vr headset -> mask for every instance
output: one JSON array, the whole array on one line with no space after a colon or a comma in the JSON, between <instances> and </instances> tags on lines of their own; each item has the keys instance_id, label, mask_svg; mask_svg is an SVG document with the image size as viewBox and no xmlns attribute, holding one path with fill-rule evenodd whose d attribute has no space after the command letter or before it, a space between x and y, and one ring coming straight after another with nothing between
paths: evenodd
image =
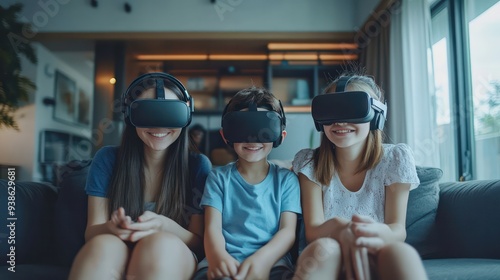
<instances>
[{"instance_id":1,"label":"vr headset","mask_svg":"<svg viewBox=\"0 0 500 280\"><path fill-rule=\"evenodd\" d=\"M136 127L140 127L151 128L155 127L178 128L184 128L190 124L194 110L194 104L192 98L179 80L169 74L157 72L144 74L135 79L129 86L122 97L122 110L126 123ZM183 93L184 100L169 99L165 99L165 89L164 80L169 81ZM156 95L156 99L137 99L142 92L149 88L155 88Z\"/></svg>"},{"instance_id":2,"label":"vr headset","mask_svg":"<svg viewBox=\"0 0 500 280\"><path fill-rule=\"evenodd\" d=\"M383 130L387 113L387 105L371 97L368 93L361 91L355 91L345 92L345 88L351 77L341 77L337 83L336 89L335 93L329 94L322 94L313 98L311 107L312 111L312 115L317 131L323 131L323 125L330 125L334 123L363 123L370 122L370 130Z\"/></svg>"},{"instance_id":3,"label":"vr headset","mask_svg":"<svg viewBox=\"0 0 500 280\"><path fill-rule=\"evenodd\" d=\"M273 143L273 147L278 147L282 141L282 132L286 124L286 120L283 109L280 101L281 115L274 111L258 111L256 103L249 103L248 111L234 111L226 113L229 103L224 110L221 124L224 136L231 146L235 143Z\"/></svg>"}]
</instances>

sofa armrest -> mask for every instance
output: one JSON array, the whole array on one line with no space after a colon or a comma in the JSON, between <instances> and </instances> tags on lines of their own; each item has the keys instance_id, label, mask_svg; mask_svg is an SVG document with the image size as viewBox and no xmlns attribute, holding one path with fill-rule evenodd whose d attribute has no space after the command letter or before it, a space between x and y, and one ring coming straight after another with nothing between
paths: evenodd
<instances>
[{"instance_id":1,"label":"sofa armrest","mask_svg":"<svg viewBox=\"0 0 500 280\"><path fill-rule=\"evenodd\" d=\"M0 220L3 222L0 237L0 263L5 266L12 257L7 255L11 252L11 246L15 247L14 254L15 264L42 263L46 263L50 262L51 251L52 245L54 208L57 197L57 189L50 185L42 183L15 181L15 185L14 194L8 187L8 181L4 180L0 180L0 204L3 209L0 209ZM12 216L8 215L7 207L9 199L9 194L9 190L15 199L15 212L13 217L17 220L6 220ZM9 228L5 225L12 222L16 226Z\"/></svg>"},{"instance_id":2,"label":"sofa armrest","mask_svg":"<svg viewBox=\"0 0 500 280\"><path fill-rule=\"evenodd\" d=\"M477 258L491 258L500 259L500 180L477 180L473 181L444 183L440 185L440 198L437 216L437 225L444 255L448 257Z\"/></svg>"}]
</instances>

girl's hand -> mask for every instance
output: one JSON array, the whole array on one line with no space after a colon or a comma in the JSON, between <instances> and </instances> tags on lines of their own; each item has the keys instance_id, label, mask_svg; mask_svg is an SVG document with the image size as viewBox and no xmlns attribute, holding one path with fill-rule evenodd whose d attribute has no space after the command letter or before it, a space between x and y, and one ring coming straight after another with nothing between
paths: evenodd
<instances>
[{"instance_id":1,"label":"girl's hand","mask_svg":"<svg viewBox=\"0 0 500 280\"><path fill-rule=\"evenodd\" d=\"M351 229L354 234L356 238L355 244L360 247L366 247L371 254L376 254L381 247L385 245L386 241L385 242L384 237L391 233L391 229L385 224L376 222L372 219L370 217L358 215L353 215L352 220Z\"/></svg>"},{"instance_id":2,"label":"girl's hand","mask_svg":"<svg viewBox=\"0 0 500 280\"><path fill-rule=\"evenodd\" d=\"M370 280L370 276L368 256L368 249L361 247L356 246L356 240L357 238L354 234L352 230L352 221L340 232L339 241L341 247L342 257L347 279Z\"/></svg>"},{"instance_id":3,"label":"girl's hand","mask_svg":"<svg viewBox=\"0 0 500 280\"><path fill-rule=\"evenodd\" d=\"M207 277L209 280L222 278L225 277L235 277L238 272L238 267L240 266L239 262L226 252L222 256L218 256L213 260L213 264L209 264L207 273Z\"/></svg>"},{"instance_id":4,"label":"girl's hand","mask_svg":"<svg viewBox=\"0 0 500 280\"><path fill-rule=\"evenodd\" d=\"M265 260L254 255L253 255L248 258L239 266L237 275L233 279L239 280L268 279L271 270L273 265L272 263L266 263Z\"/></svg>"},{"instance_id":5,"label":"girl's hand","mask_svg":"<svg viewBox=\"0 0 500 280\"><path fill-rule=\"evenodd\" d=\"M128 226L133 223L132 222L131 217L125 215L125 211L123 207L120 207L120 208L116 210L112 213L111 218L106 224L107 227L109 231L113 234L117 236L121 239L126 241L129 240L130 236L133 232L133 230L128 229Z\"/></svg>"},{"instance_id":6,"label":"girl's hand","mask_svg":"<svg viewBox=\"0 0 500 280\"><path fill-rule=\"evenodd\" d=\"M167 232L168 224L173 221L162 215L160 215L150 211L145 211L142 215L138 217L137 222L132 224L128 224L127 229L134 231L130 237L130 241L135 242L147 236L152 234L163 230Z\"/></svg>"}]
</instances>

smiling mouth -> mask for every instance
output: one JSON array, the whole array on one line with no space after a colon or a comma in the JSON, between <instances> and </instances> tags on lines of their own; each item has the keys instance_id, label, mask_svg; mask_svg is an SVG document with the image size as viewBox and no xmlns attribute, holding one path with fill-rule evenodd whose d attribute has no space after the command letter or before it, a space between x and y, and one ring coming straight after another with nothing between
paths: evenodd
<instances>
[{"instance_id":1,"label":"smiling mouth","mask_svg":"<svg viewBox=\"0 0 500 280\"><path fill-rule=\"evenodd\" d=\"M342 130L334 130L333 132L335 133L342 134L354 132L354 130L344 129Z\"/></svg>"},{"instance_id":2,"label":"smiling mouth","mask_svg":"<svg viewBox=\"0 0 500 280\"><path fill-rule=\"evenodd\" d=\"M262 147L244 147L244 149L252 151L257 151L262 149Z\"/></svg>"},{"instance_id":3,"label":"smiling mouth","mask_svg":"<svg viewBox=\"0 0 500 280\"><path fill-rule=\"evenodd\" d=\"M165 137L168 133L149 133L151 136L159 138Z\"/></svg>"}]
</instances>

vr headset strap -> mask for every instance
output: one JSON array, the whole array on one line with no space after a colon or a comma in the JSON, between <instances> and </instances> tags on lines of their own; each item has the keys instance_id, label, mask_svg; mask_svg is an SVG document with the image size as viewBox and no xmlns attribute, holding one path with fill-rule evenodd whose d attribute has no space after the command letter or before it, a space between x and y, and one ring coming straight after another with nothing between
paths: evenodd
<instances>
[{"instance_id":1,"label":"vr headset strap","mask_svg":"<svg viewBox=\"0 0 500 280\"><path fill-rule=\"evenodd\" d=\"M256 103L252 102L250 102L248 106L248 110L251 111L257 111L257 107Z\"/></svg>"},{"instance_id":2,"label":"vr headset strap","mask_svg":"<svg viewBox=\"0 0 500 280\"><path fill-rule=\"evenodd\" d=\"M164 83L163 79L155 79L156 83L156 98L159 99L165 99L165 96Z\"/></svg>"},{"instance_id":3,"label":"vr headset strap","mask_svg":"<svg viewBox=\"0 0 500 280\"><path fill-rule=\"evenodd\" d=\"M352 77L344 76L345 77L341 77L337 82L336 88L335 92L344 92L347 85Z\"/></svg>"}]
</instances>

